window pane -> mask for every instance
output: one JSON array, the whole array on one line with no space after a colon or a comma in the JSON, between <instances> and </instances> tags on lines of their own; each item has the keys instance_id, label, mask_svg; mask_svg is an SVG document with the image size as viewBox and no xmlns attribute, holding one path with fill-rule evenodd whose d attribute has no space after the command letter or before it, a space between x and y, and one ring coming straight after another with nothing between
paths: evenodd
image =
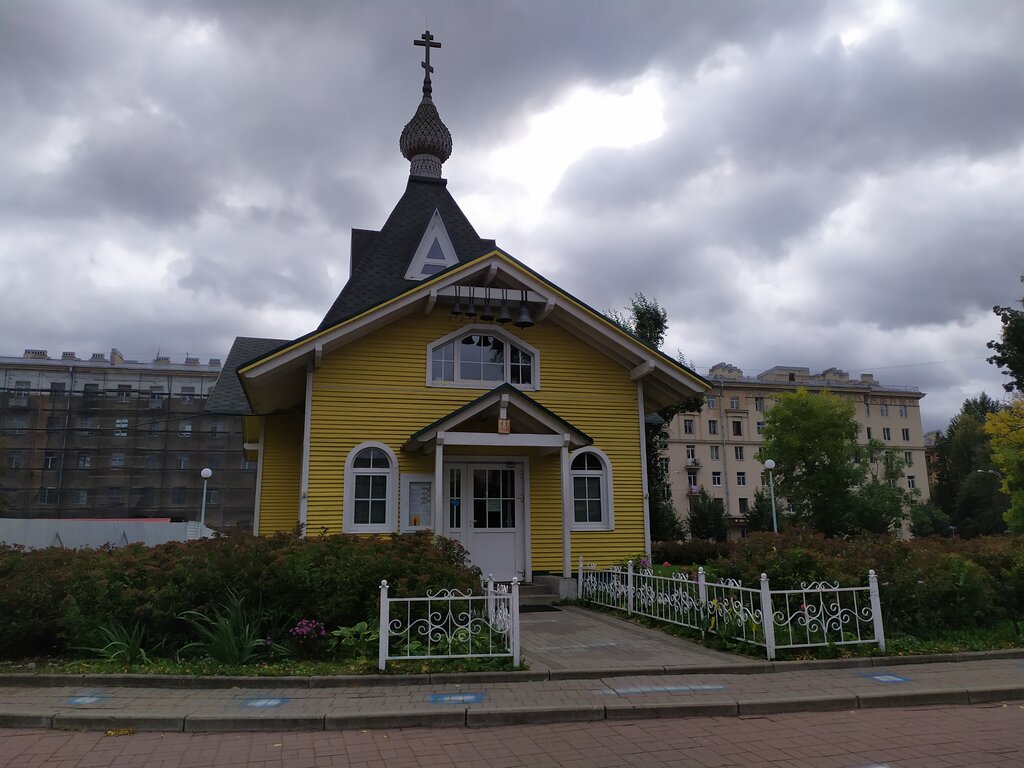
<instances>
[{"instance_id":1,"label":"window pane","mask_svg":"<svg viewBox=\"0 0 1024 768\"><path fill-rule=\"evenodd\" d=\"M460 378L467 380L476 380L495 381L504 379L504 343L496 337L473 334L462 339L460 345Z\"/></svg>"},{"instance_id":2,"label":"window pane","mask_svg":"<svg viewBox=\"0 0 1024 768\"><path fill-rule=\"evenodd\" d=\"M355 488L354 497L357 499L369 499L371 494L370 492L372 476L366 475L356 475L355 480Z\"/></svg>"},{"instance_id":3,"label":"window pane","mask_svg":"<svg viewBox=\"0 0 1024 768\"><path fill-rule=\"evenodd\" d=\"M386 501L382 500L374 500L369 502L370 508L370 523L376 525L382 525L386 523Z\"/></svg>"},{"instance_id":4,"label":"window pane","mask_svg":"<svg viewBox=\"0 0 1024 768\"><path fill-rule=\"evenodd\" d=\"M378 448L366 448L359 452L353 463L354 468L375 468L386 469L390 467L390 462L386 453Z\"/></svg>"},{"instance_id":5,"label":"window pane","mask_svg":"<svg viewBox=\"0 0 1024 768\"><path fill-rule=\"evenodd\" d=\"M370 521L370 502L366 501L356 500L354 503L354 523L357 525L367 525Z\"/></svg>"}]
</instances>

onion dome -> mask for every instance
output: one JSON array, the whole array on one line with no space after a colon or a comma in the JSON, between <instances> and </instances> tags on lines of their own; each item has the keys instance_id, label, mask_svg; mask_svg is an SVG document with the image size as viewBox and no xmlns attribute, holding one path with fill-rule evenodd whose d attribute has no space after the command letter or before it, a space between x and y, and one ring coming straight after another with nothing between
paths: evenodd
<instances>
[{"instance_id":1,"label":"onion dome","mask_svg":"<svg viewBox=\"0 0 1024 768\"><path fill-rule=\"evenodd\" d=\"M425 71L421 101L412 119L405 125L400 138L400 149L404 157L410 161L410 175L441 178L441 165L450 157L452 149L452 138L448 129L442 121L432 99L432 88L430 74L434 69L429 62L431 48L440 48L441 44L433 41L433 36L427 31L414 44L425 47L425 60L422 65Z\"/></svg>"}]
</instances>

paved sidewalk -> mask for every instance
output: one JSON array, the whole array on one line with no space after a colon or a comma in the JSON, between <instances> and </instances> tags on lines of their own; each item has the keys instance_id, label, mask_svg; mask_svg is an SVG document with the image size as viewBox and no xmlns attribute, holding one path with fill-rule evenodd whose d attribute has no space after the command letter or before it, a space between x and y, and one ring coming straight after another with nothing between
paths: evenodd
<instances>
[{"instance_id":1,"label":"paved sidewalk","mask_svg":"<svg viewBox=\"0 0 1024 768\"><path fill-rule=\"evenodd\" d=\"M321 730L423 726L474 726L670 717L754 715L932 704L968 704L1024 698L1024 651L906 658L868 657L848 660L775 663L723 653L609 615L569 606L557 612L526 613L522 618L522 646L531 668L526 672L278 678L127 675L0 675L0 727L184 731Z\"/></svg>"},{"instance_id":2,"label":"paved sidewalk","mask_svg":"<svg viewBox=\"0 0 1024 768\"><path fill-rule=\"evenodd\" d=\"M676 717L757 715L785 712L812 712L934 704L965 704L1024 699L1024 663L1014 657L976 661L835 668L819 663L782 671L739 674L717 672L575 679L537 679L518 682L469 682L405 682L405 678L356 687L271 687L264 681L251 681L251 687L221 688L124 687L95 682L47 687L0 686L0 727L185 731L306 730L427 726L477 726Z\"/></svg>"}]
</instances>

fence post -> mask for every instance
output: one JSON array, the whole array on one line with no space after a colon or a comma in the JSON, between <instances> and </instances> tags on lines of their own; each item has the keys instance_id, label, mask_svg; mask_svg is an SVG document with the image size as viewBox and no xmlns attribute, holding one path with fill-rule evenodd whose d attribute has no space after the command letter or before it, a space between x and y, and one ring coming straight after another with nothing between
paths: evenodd
<instances>
[{"instance_id":1,"label":"fence post","mask_svg":"<svg viewBox=\"0 0 1024 768\"><path fill-rule=\"evenodd\" d=\"M582 601L584 597L583 580L583 569L584 559L582 555L579 558L578 578L577 589L577 599Z\"/></svg>"},{"instance_id":2,"label":"fence post","mask_svg":"<svg viewBox=\"0 0 1024 768\"><path fill-rule=\"evenodd\" d=\"M766 573L761 573L760 581L762 625L765 639L768 661L775 660L776 650L776 643L774 629L774 612L770 587Z\"/></svg>"},{"instance_id":3,"label":"fence post","mask_svg":"<svg viewBox=\"0 0 1024 768\"><path fill-rule=\"evenodd\" d=\"M382 580L380 586L379 648L379 653L378 666L381 671L385 670L389 647L389 635L390 617L388 593L388 584L386 580Z\"/></svg>"},{"instance_id":4,"label":"fence post","mask_svg":"<svg viewBox=\"0 0 1024 768\"><path fill-rule=\"evenodd\" d=\"M874 630L877 642L880 650L884 651L886 647L878 586L876 573L873 569L869 571L869 591Z\"/></svg>"},{"instance_id":5,"label":"fence post","mask_svg":"<svg viewBox=\"0 0 1024 768\"><path fill-rule=\"evenodd\" d=\"M634 600L634 578L633 561L629 560L627 564L627 612L630 616L633 612Z\"/></svg>"},{"instance_id":6,"label":"fence post","mask_svg":"<svg viewBox=\"0 0 1024 768\"><path fill-rule=\"evenodd\" d=\"M488 620L494 622L496 603L495 603L494 580L493 574L488 573L484 586L485 590L485 603L488 614Z\"/></svg>"},{"instance_id":7,"label":"fence post","mask_svg":"<svg viewBox=\"0 0 1024 768\"><path fill-rule=\"evenodd\" d=\"M701 636L705 637L705 630L709 618L707 608L707 591L705 577L705 573L702 566L698 568L697 576L698 588L698 597L700 605L701 621Z\"/></svg>"},{"instance_id":8,"label":"fence post","mask_svg":"<svg viewBox=\"0 0 1024 768\"><path fill-rule=\"evenodd\" d=\"M517 668L520 663L520 638L519 585L517 577L513 577L511 584L510 603L511 627L511 638L513 663Z\"/></svg>"}]
</instances>

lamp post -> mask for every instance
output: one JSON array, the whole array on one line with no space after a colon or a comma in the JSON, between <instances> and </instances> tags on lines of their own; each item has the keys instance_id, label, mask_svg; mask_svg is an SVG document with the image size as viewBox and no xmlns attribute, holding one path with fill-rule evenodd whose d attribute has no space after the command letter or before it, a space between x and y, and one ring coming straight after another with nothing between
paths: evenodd
<instances>
[{"instance_id":1,"label":"lamp post","mask_svg":"<svg viewBox=\"0 0 1024 768\"><path fill-rule=\"evenodd\" d=\"M201 476L203 479L203 485L200 520L200 526L205 528L205 512L207 496L207 482L214 472L208 467L201 470Z\"/></svg>"},{"instance_id":2,"label":"lamp post","mask_svg":"<svg viewBox=\"0 0 1024 768\"><path fill-rule=\"evenodd\" d=\"M769 472L770 489L772 513L773 532L778 534L778 529L774 486L773 471L776 465L773 459L769 459L764 462L764 468Z\"/></svg>"},{"instance_id":3,"label":"lamp post","mask_svg":"<svg viewBox=\"0 0 1024 768\"><path fill-rule=\"evenodd\" d=\"M992 474L996 476L1002 480L1002 474L996 470L992 469L978 469L975 473L988 474Z\"/></svg>"}]
</instances>

